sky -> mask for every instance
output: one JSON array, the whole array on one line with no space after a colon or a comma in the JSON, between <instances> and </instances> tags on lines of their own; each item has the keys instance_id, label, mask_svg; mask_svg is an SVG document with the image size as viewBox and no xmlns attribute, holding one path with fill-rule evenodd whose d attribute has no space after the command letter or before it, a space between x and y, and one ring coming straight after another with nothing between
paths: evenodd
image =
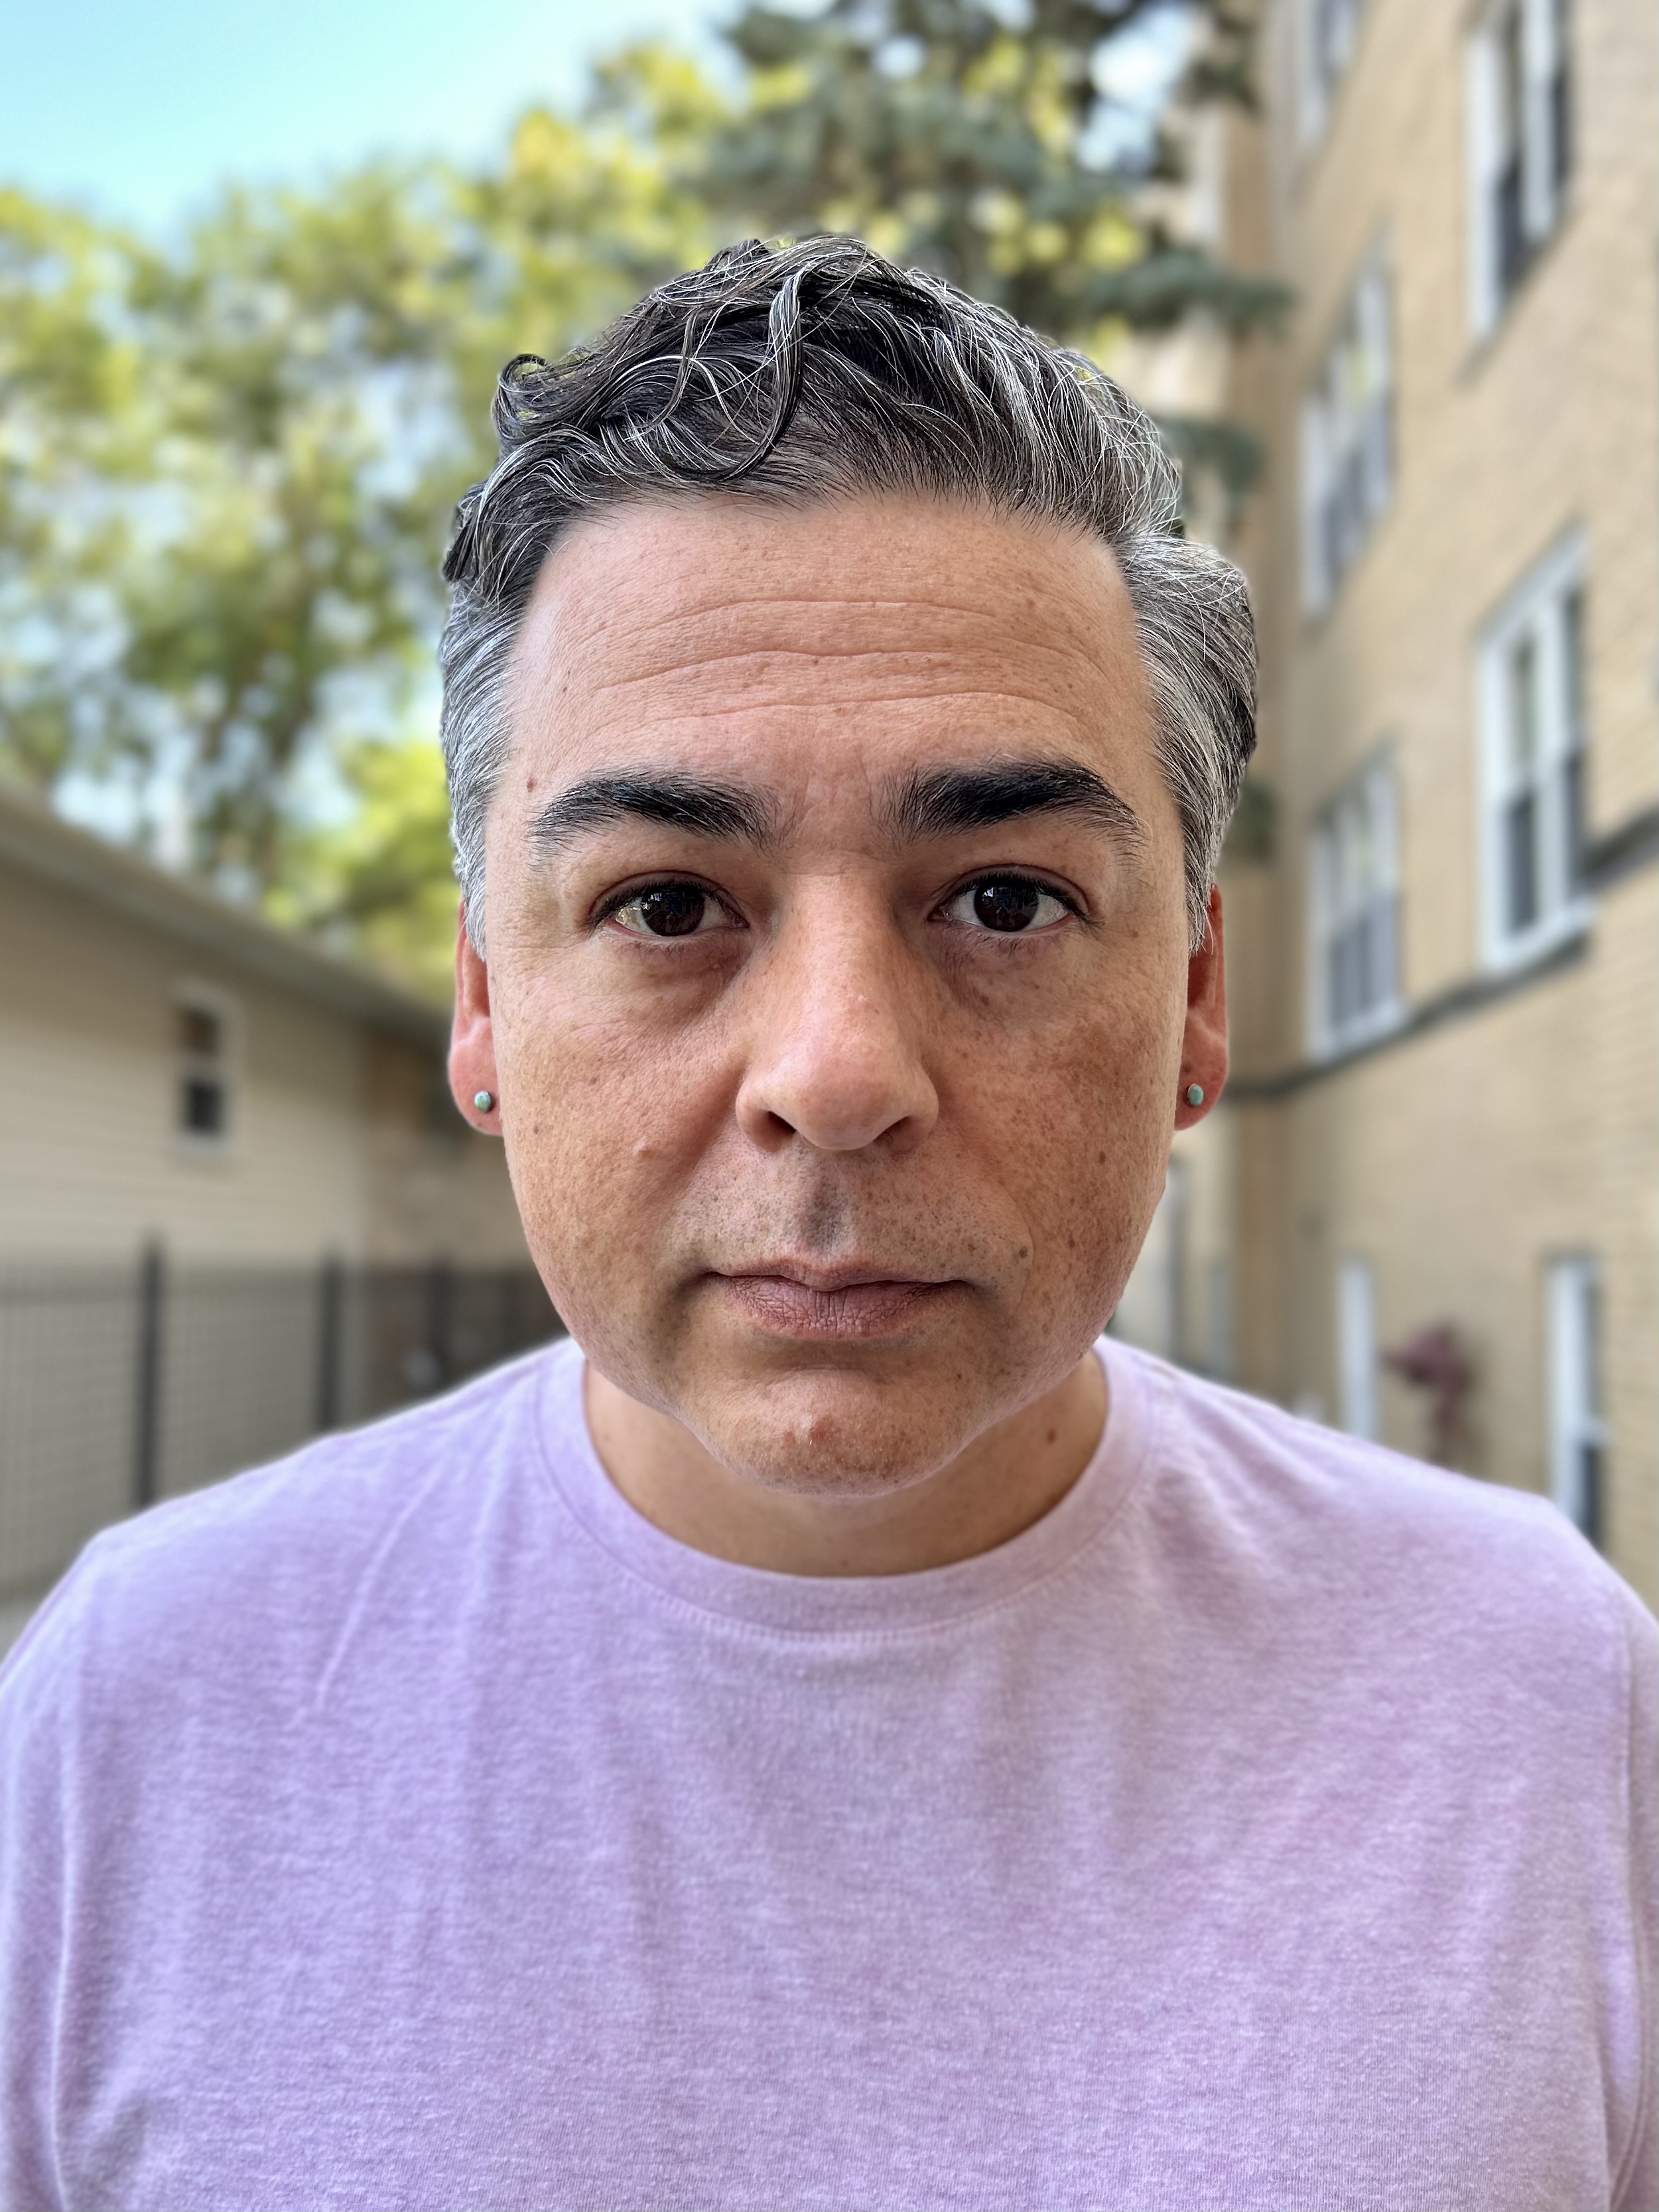
<instances>
[{"instance_id":1,"label":"sky","mask_svg":"<svg viewBox=\"0 0 1659 2212\"><path fill-rule=\"evenodd\" d=\"M71 198L96 213L161 228L206 200L223 179L307 180L374 154L438 151L465 158L490 151L520 110L538 100L577 98L589 56L635 36L656 33L708 51L707 21L732 11L719 0L0 0L0 180L46 197Z\"/></svg>"},{"instance_id":2,"label":"sky","mask_svg":"<svg viewBox=\"0 0 1659 2212\"><path fill-rule=\"evenodd\" d=\"M581 95L588 58L632 38L661 34L710 58L718 52L708 24L737 11L738 0L0 0L0 183L78 203L92 212L161 231L206 203L223 180L307 182L379 153L486 157L501 144L511 119L535 100L573 102ZM1114 48L1113 90L1153 106L1179 58L1182 35L1173 17Z\"/></svg>"}]
</instances>

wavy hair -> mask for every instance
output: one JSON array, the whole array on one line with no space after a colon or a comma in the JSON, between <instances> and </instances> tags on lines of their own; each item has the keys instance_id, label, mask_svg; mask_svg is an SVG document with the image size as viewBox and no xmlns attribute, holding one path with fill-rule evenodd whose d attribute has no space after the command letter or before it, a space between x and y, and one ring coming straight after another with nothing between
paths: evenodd
<instances>
[{"instance_id":1,"label":"wavy hair","mask_svg":"<svg viewBox=\"0 0 1659 2212\"><path fill-rule=\"evenodd\" d=\"M444 693L441 725L457 866L472 943L484 951L484 830L489 803L510 753L507 677L515 639L544 560L573 520L626 501L714 492L798 504L864 494L908 494L953 500L1091 532L1111 546L1131 599L1156 710L1159 763L1182 820L1189 940L1202 943L1208 892L1255 739L1255 635L1247 588L1237 568L1181 532L1178 475L1146 414L1086 356L1048 343L1002 312L923 271L902 270L854 239L825 236L776 249L750 240L654 289L591 344L556 362L522 355L502 370L493 407L500 459L460 501L444 568L452 602L439 653Z\"/></svg>"}]
</instances>

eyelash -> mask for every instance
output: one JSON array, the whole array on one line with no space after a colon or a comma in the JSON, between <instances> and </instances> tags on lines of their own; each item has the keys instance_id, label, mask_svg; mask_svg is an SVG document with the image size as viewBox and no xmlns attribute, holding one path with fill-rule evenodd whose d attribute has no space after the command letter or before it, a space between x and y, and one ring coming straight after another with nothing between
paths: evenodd
<instances>
[{"instance_id":1,"label":"eyelash","mask_svg":"<svg viewBox=\"0 0 1659 2212\"><path fill-rule=\"evenodd\" d=\"M724 899L708 885L693 878L676 876L653 879L610 892L592 912L592 925L595 929L653 891L672 888L688 888L700 892L740 927L745 927ZM1076 897L1051 881L1019 870L995 870L978 872L959 881L944 896L934 909L935 916L941 914L966 893L986 883L1008 884L1028 887L1055 900L1070 915L1081 920L1084 911ZM973 933L995 938L997 932L988 930ZM667 944L685 940L665 938L657 941ZM1025 933L1007 933L1012 942Z\"/></svg>"},{"instance_id":2,"label":"eyelash","mask_svg":"<svg viewBox=\"0 0 1659 2212\"><path fill-rule=\"evenodd\" d=\"M968 892L987 884L1003 884L1032 889L1042 895L1053 898L1072 916L1083 919L1083 909L1077 897L1057 884L1027 871L1012 869L981 871L960 881L939 902L936 912L948 908ZM987 931L981 933L994 937L1000 933ZM1010 933L1010 936L1018 936L1025 933Z\"/></svg>"},{"instance_id":3,"label":"eyelash","mask_svg":"<svg viewBox=\"0 0 1659 2212\"><path fill-rule=\"evenodd\" d=\"M732 908L712 887L691 877L672 876L639 882L607 894L591 913L591 926L596 928L626 908L657 890L684 888L696 890L735 920Z\"/></svg>"}]
</instances>

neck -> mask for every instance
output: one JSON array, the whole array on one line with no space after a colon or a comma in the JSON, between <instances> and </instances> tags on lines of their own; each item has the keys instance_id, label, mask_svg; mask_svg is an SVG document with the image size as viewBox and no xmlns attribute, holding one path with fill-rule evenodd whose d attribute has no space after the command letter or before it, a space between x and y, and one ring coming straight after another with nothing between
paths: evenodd
<instances>
[{"instance_id":1,"label":"neck","mask_svg":"<svg viewBox=\"0 0 1659 2212\"><path fill-rule=\"evenodd\" d=\"M587 1422L600 1462L623 1498L664 1533L694 1549L736 1564L777 1572L819 1577L885 1576L948 1565L994 1549L1041 1518L1071 1489L1100 1443L1107 1410L1105 1379L1091 1351L1056 1388L981 1436L944 1468L917 1481L873 1497L823 1497L774 1489L732 1473L673 1418L645 1407L589 1368L586 1382Z\"/></svg>"}]
</instances>

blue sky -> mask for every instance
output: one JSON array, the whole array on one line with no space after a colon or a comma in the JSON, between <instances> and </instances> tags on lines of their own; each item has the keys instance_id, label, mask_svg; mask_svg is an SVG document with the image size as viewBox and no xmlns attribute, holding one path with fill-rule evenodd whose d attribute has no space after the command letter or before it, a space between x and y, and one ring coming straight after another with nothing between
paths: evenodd
<instances>
[{"instance_id":1,"label":"blue sky","mask_svg":"<svg viewBox=\"0 0 1659 2212\"><path fill-rule=\"evenodd\" d=\"M519 111L536 100L579 97L590 56L635 36L661 34L712 56L708 23L737 12L738 0L0 0L0 179L46 196L70 198L95 211L158 228L202 204L224 179L307 180L376 153L445 152L462 159L488 154ZM1181 33L1173 15L1114 49L1113 88L1136 102L1154 99L1179 59Z\"/></svg>"},{"instance_id":2,"label":"blue sky","mask_svg":"<svg viewBox=\"0 0 1659 2212\"><path fill-rule=\"evenodd\" d=\"M304 179L374 153L442 150L465 158L495 145L514 113L538 98L572 99L580 90L586 57L634 35L657 33L706 46L705 21L730 11L721 0L0 0L0 180L155 227L189 210L226 177Z\"/></svg>"}]
</instances>

